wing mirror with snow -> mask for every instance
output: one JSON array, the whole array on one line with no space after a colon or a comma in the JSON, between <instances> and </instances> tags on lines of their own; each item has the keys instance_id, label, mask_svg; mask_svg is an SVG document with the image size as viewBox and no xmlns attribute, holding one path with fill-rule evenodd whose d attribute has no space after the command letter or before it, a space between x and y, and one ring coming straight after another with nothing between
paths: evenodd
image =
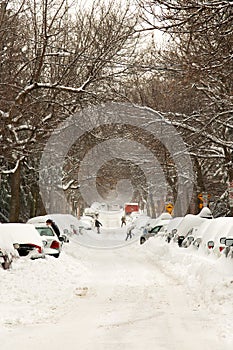
<instances>
[{"instance_id":1,"label":"wing mirror with snow","mask_svg":"<svg viewBox=\"0 0 233 350\"><path fill-rule=\"evenodd\" d=\"M229 247L233 246L233 238L230 238L225 240L225 245Z\"/></svg>"},{"instance_id":2,"label":"wing mirror with snow","mask_svg":"<svg viewBox=\"0 0 233 350\"><path fill-rule=\"evenodd\" d=\"M213 249L214 247L214 242L212 241L208 241L207 245L209 249Z\"/></svg>"},{"instance_id":3,"label":"wing mirror with snow","mask_svg":"<svg viewBox=\"0 0 233 350\"><path fill-rule=\"evenodd\" d=\"M225 245L226 241L226 237L223 237L220 239L220 243Z\"/></svg>"}]
</instances>

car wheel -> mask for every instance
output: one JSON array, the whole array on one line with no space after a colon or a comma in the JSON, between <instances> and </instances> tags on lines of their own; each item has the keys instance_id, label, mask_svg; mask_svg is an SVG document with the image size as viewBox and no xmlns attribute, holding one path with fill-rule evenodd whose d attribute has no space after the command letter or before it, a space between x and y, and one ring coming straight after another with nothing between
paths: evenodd
<instances>
[{"instance_id":1,"label":"car wheel","mask_svg":"<svg viewBox=\"0 0 233 350\"><path fill-rule=\"evenodd\" d=\"M141 237L140 240L140 244L141 244L145 243L146 239L143 237Z\"/></svg>"},{"instance_id":2,"label":"car wheel","mask_svg":"<svg viewBox=\"0 0 233 350\"><path fill-rule=\"evenodd\" d=\"M53 257L58 258L60 255L60 253L56 253L58 254L53 254Z\"/></svg>"}]
</instances>

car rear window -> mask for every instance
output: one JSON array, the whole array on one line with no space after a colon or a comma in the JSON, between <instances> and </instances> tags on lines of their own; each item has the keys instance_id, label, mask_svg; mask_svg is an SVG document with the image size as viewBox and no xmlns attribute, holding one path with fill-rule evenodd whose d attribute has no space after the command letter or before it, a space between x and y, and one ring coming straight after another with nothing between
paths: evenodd
<instances>
[{"instance_id":1,"label":"car rear window","mask_svg":"<svg viewBox=\"0 0 233 350\"><path fill-rule=\"evenodd\" d=\"M40 236L54 236L54 234L52 230L50 229L52 228L46 227L36 227L37 231L39 232Z\"/></svg>"}]
</instances>

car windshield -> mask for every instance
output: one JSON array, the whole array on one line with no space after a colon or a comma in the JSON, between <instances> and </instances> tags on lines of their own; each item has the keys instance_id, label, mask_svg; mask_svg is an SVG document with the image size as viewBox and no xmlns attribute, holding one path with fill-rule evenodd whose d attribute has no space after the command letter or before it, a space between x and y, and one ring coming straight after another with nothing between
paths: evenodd
<instances>
[{"instance_id":1,"label":"car windshield","mask_svg":"<svg viewBox=\"0 0 233 350\"><path fill-rule=\"evenodd\" d=\"M50 229L52 228L46 227L36 227L37 230L41 236L54 236L54 234L52 230Z\"/></svg>"},{"instance_id":2,"label":"car windshield","mask_svg":"<svg viewBox=\"0 0 233 350\"><path fill-rule=\"evenodd\" d=\"M162 227L163 226L157 226L153 228L150 232L150 233L154 233L155 234L159 232Z\"/></svg>"}]
</instances>

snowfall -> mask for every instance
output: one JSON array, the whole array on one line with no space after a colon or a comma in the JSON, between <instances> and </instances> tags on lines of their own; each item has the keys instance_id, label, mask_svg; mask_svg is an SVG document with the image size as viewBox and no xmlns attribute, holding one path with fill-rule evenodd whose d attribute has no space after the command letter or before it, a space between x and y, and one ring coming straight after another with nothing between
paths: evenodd
<instances>
[{"instance_id":1,"label":"snowfall","mask_svg":"<svg viewBox=\"0 0 233 350\"><path fill-rule=\"evenodd\" d=\"M160 236L150 239L140 246L138 237L134 236L130 241L125 241L127 227L111 228L111 222L119 218L112 215L110 219L107 215L102 220L103 226L99 235L93 230L84 230L81 235L74 234L68 243L64 243L62 252L58 259L48 256L44 259L30 260L26 257L15 260L9 270L0 269L1 286L0 291L0 350L18 349L49 350L77 349L86 350L148 349L153 350L221 350L233 349L233 260L222 256L218 258L211 254L207 256L196 250L180 248L173 241L169 244Z\"/></svg>"}]
</instances>

